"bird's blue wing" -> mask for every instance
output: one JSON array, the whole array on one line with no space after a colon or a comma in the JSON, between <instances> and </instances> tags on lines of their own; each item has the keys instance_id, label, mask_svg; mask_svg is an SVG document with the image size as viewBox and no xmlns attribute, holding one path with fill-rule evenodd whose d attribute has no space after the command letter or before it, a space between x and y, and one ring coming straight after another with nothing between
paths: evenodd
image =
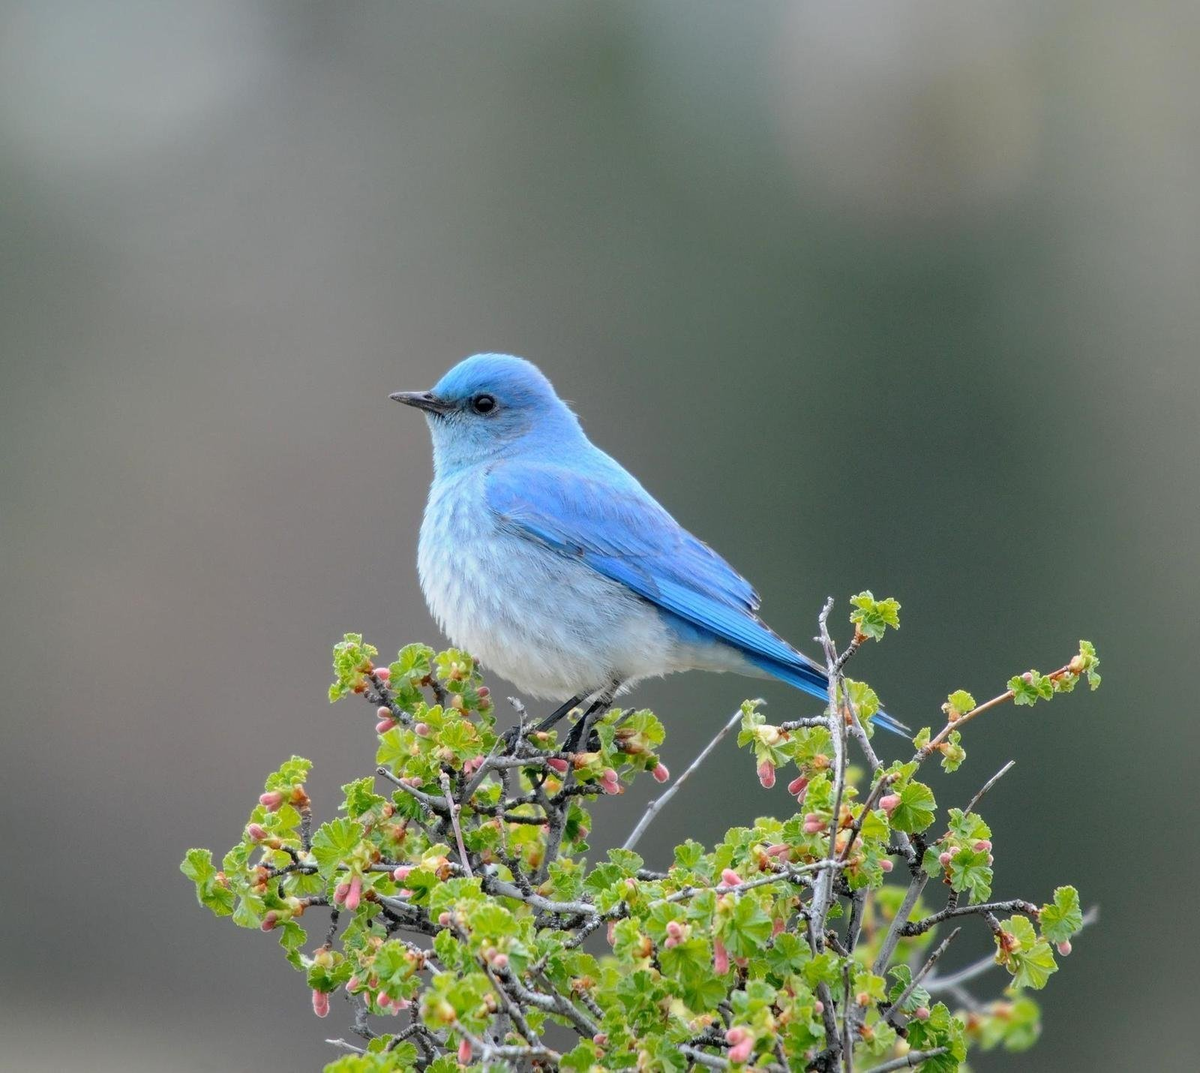
<instances>
[{"instance_id":1,"label":"bird's blue wing","mask_svg":"<svg viewBox=\"0 0 1200 1073\"><path fill-rule=\"evenodd\" d=\"M485 487L486 502L505 528L567 557L576 558L603 575L621 583L655 605L741 651L749 661L767 673L820 698L827 696L827 678L824 670L774 633L755 614L760 602L756 591L723 558L680 526L628 473L612 462L611 470L592 476L558 466L508 462L489 472ZM907 737L908 728L881 710L872 719L889 731Z\"/></svg>"},{"instance_id":2,"label":"bird's blue wing","mask_svg":"<svg viewBox=\"0 0 1200 1073\"><path fill-rule=\"evenodd\" d=\"M592 477L555 465L507 463L490 472L486 486L486 502L504 526L565 556L579 559L598 572L621 583L654 604L739 649L751 658L819 674L814 666L755 616L760 601L752 586L713 550L686 531L624 471Z\"/></svg>"}]
</instances>

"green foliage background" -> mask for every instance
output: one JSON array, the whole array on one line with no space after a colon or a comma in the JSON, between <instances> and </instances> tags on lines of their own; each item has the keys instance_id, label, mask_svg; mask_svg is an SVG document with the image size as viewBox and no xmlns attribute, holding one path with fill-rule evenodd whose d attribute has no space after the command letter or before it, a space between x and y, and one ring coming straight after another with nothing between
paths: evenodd
<instances>
[{"instance_id":1,"label":"green foliage background","mask_svg":"<svg viewBox=\"0 0 1200 1073\"><path fill-rule=\"evenodd\" d=\"M434 637L413 570L418 517L429 472L426 430L385 399L392 390L428 386L456 358L483 347L517 350L540 362L583 413L589 432L764 592L767 621L803 646L822 598L868 585L905 603L904 631L854 666L899 717L920 727L952 684L989 697L998 668L1041 667L1087 635L1106 656L1106 687L1044 721L1036 705L973 726L963 780L1018 760L988 804L988 823L1039 892L1067 879L1102 904L1103 917L1068 961L1074 978L1043 993L1047 1031L1023 1069L1189 1069L1197 936L1176 914L1200 885L1192 816L1199 731L1191 700L1198 600L1200 249L1199 29L1195 4L757 5L670 3L460 5L13 3L6 4L0 102L2 253L0 439L0 642L8 656L3 716L0 1026L6 1062L37 1072L309 1068L313 1018L271 939L254 942L200 913L176 869L181 853L243 826L247 789L292 752L321 759L310 790L325 803L361 772L361 743L324 699L327 641L349 622L376 638ZM693 674L643 688L634 699L668 721L666 762L677 770L749 692L763 692L772 720L798 715L794 690ZM689 835L711 844L728 826L728 803L745 793L744 758L731 746L714 757L703 787L657 821L642 852L652 860ZM596 842L622 836L652 792L616 800ZM1051 822L1029 826L1029 798L1047 801ZM789 807L778 785L757 812Z\"/></svg>"}]
</instances>

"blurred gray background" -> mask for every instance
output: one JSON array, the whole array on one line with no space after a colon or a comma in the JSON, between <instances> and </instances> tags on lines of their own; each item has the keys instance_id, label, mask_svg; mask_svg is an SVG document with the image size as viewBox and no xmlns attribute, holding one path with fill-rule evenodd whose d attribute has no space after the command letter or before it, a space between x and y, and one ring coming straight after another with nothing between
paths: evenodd
<instances>
[{"instance_id":1,"label":"blurred gray background","mask_svg":"<svg viewBox=\"0 0 1200 1073\"><path fill-rule=\"evenodd\" d=\"M231 844L268 770L294 751L314 759L316 808L329 816L338 785L367 770L374 744L367 710L325 702L330 646L346 629L363 630L384 650L438 637L416 586L415 541L430 467L424 422L386 400L389 391L427 387L457 358L484 349L535 359L577 406L591 435L757 584L774 627L806 643L823 597L870 589L902 600L903 630L854 665L914 727L930 721L950 688L991 696L1013 672L1062 664L1083 635L1099 645L1106 686L1032 711L1001 710L969 728L967 765L942 797L958 805L1010 756L1018 765L986 801L998 845L996 894L1044 899L1065 880L1104 910L1044 994L1046 1035L1027 1057L980 1057L977 1069L1195 1069L1195 716L1188 676L1196 660L1200 229L1200 15L1194 4L246 3L54 2L0 5L0 403L3 692L0 1067L25 1070L314 1070L332 1056L320 1041L345 1030L343 1011L320 1023L273 941L202 913L176 866L187 846ZM651 830L646 856L790 803L757 787L750 760L728 744ZM743 696L765 693L778 720L812 707L783 686L692 674L638 691L672 728L664 756L677 773ZM646 785L599 809L598 847L622 839L652 790ZM986 951L982 925L959 938L959 961Z\"/></svg>"}]
</instances>

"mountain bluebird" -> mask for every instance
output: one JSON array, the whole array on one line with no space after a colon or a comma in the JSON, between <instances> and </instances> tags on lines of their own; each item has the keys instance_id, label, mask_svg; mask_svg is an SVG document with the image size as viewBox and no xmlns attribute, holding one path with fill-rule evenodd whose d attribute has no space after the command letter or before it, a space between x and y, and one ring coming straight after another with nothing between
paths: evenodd
<instances>
[{"instance_id":1,"label":"mountain bluebird","mask_svg":"<svg viewBox=\"0 0 1200 1073\"><path fill-rule=\"evenodd\" d=\"M542 373L529 361L508 355L480 354L458 363L430 391L394 393L391 398L424 411L433 441L434 477L420 533L418 561L421 585L432 613L449 638L527 694L539 698L569 698L543 726L589 699L594 713L637 680L698 668L775 677L817 697L827 696L825 671L770 630L756 615L760 600L750 584L716 553L680 526L628 471L587 439L576 417ZM891 730L901 726L882 714L875 718Z\"/></svg>"}]
</instances>

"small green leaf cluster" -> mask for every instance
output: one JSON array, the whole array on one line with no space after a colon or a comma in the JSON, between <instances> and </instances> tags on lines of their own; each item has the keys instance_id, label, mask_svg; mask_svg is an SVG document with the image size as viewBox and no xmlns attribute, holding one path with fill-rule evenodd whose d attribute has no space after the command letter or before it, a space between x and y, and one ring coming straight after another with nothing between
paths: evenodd
<instances>
[{"instance_id":1,"label":"small green leaf cluster","mask_svg":"<svg viewBox=\"0 0 1200 1073\"><path fill-rule=\"evenodd\" d=\"M955 1071L972 1045L1024 1049L1041 1030L1037 1008L1024 991L1043 987L1085 922L1075 888L1059 887L1046 905L990 902L994 879L992 833L977 811L950 808L941 821L932 787L918 779L922 762L936 748L951 772L965 760L958 731L917 735L914 758L881 764L870 745L870 716L880 709L877 695L863 683L837 677L833 704L821 719L770 725L756 700L743 704L738 744L752 753L759 783L770 788L779 769L795 768L788 786L795 810L733 827L712 848L686 840L664 870L627 849L613 849L589 862L590 808L644 774L665 782L662 725L650 711L614 709L600 716L580 747L567 750L550 730L500 737L490 694L468 653L409 644L387 667L357 633L334 647L333 699L362 694L377 717L375 770L343 786L338 814L316 825L307 791L310 762L294 756L269 775L239 839L217 866L208 850L190 849L181 866L202 905L242 927L276 933L286 959L304 975L315 1014L326 1016L334 993L348 997L361 1045L326 1067L338 1073L528 1068L576 1071L723 1068L771 1071L873 1067L902 1057L926 1070ZM1005 996L990 1003L947 1004L927 961L940 925L957 917L975 917L1011 978ZM877 638L898 625L899 604L863 593L853 600L856 635ZM1084 646L1052 683L1095 675L1095 652ZM958 690L947 701L948 728L976 709L974 698ZM857 738L868 768L848 767L845 747ZM941 879L946 907L930 906L926 884ZM305 925L320 913L312 944Z\"/></svg>"}]
</instances>

